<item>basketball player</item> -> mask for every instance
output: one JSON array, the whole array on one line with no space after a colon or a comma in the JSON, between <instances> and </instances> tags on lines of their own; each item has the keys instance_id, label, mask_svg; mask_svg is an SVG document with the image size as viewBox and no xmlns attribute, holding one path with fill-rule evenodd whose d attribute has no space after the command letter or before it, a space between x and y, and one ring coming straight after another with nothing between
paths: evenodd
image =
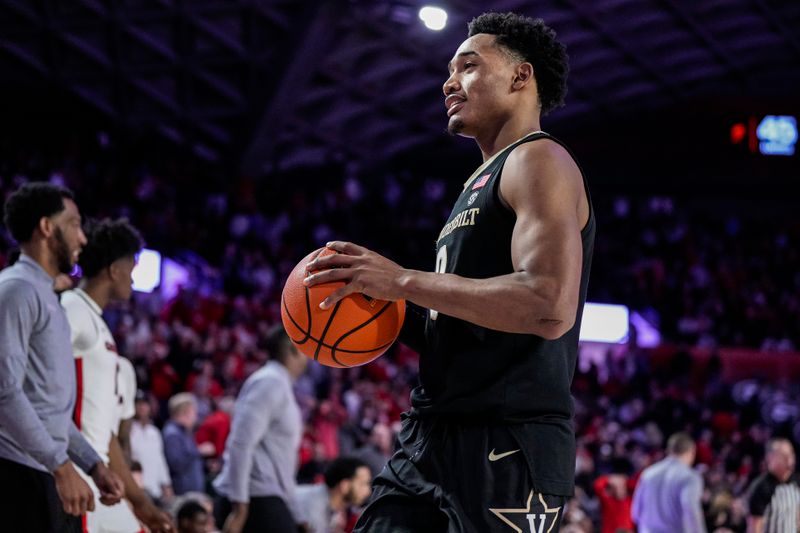
<instances>
[{"instance_id":1,"label":"basketball player","mask_svg":"<svg viewBox=\"0 0 800 533\"><path fill-rule=\"evenodd\" d=\"M420 385L412 393L412 410L403 417L399 449L374 483L374 495L356 527L359 532L557 532L566 498L573 492L575 448L570 387L576 363L580 325L593 250L595 224L586 182L573 156L559 141L540 130L540 116L563 103L568 69L566 49L542 21L511 14L487 13L469 23L469 38L460 45L448 66L450 74L443 87L449 132L475 139L485 161L468 180L436 242L436 272L410 271L371 251L351 243L334 242L327 245L339 252L308 263L311 274L305 282L309 285L344 280L345 284L320 305L328 309L354 291L385 300L403 299L428 309L424 325L414 334L414 313L407 313L404 340L421 351Z\"/></svg>"},{"instance_id":2,"label":"basketball player","mask_svg":"<svg viewBox=\"0 0 800 533\"><path fill-rule=\"evenodd\" d=\"M135 264L135 257L142 247L141 235L125 220L106 220L88 224L85 230L88 240L79 261L83 274L79 287L63 293L61 301L70 324L78 388L78 401L74 415L76 424L105 462L109 460L112 470L119 475L125 484L125 494L134 511L124 502L111 506L96 504L94 512L88 513L86 519L86 530L91 533L135 533L141 530L139 519L153 531L173 531L170 517L155 506L149 497L134 481L117 435L121 420L121 408L126 396L132 396L130 376L121 372L121 358L118 354L115 342L102 316L103 309L113 302L124 302L130 298L132 290L131 274Z\"/></svg>"},{"instance_id":3,"label":"basketball player","mask_svg":"<svg viewBox=\"0 0 800 533\"><path fill-rule=\"evenodd\" d=\"M75 400L75 382L72 353L69 347L69 325L52 286L59 273L70 273L87 239L81 230L81 218L73 195L69 190L46 183L35 183L22 186L9 197L4 206L4 218L11 235L20 245L21 255L18 261L0 273L0 522L2 531L48 532L80 530L80 521L77 517L95 508L91 489L74 468L72 461L89 474L101 493L101 501L106 504L118 503L123 493L122 483L106 466L72 422L71 416Z\"/></svg>"}]
</instances>

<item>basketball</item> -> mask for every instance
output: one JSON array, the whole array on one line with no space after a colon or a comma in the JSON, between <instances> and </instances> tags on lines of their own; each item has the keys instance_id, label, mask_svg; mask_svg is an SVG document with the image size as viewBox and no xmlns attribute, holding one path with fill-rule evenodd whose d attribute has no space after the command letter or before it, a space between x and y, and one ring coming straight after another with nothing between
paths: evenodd
<instances>
[{"instance_id":1,"label":"basketball","mask_svg":"<svg viewBox=\"0 0 800 533\"><path fill-rule=\"evenodd\" d=\"M366 364L380 356L394 343L400 332L405 314L405 301L385 301L373 299L361 293L350 294L330 309L323 310L318 306L330 294L346 284L342 282L333 282L307 287L302 282L309 275L305 265L317 257L338 253L328 248L322 248L309 254L298 263L289 276L284 287L281 300L281 312L283 324L289 337L302 353L324 365L339 368L344 368Z\"/></svg>"}]
</instances>

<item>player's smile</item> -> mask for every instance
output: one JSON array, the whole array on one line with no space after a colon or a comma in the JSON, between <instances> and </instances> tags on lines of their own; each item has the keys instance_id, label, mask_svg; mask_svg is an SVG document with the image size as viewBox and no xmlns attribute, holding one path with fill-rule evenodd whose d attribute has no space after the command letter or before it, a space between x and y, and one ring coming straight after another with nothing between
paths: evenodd
<instances>
[{"instance_id":1,"label":"player's smile","mask_svg":"<svg viewBox=\"0 0 800 533\"><path fill-rule=\"evenodd\" d=\"M445 98L445 105L447 109L447 117L451 116L460 110L464 105L466 98L460 95L455 94L451 94Z\"/></svg>"}]
</instances>

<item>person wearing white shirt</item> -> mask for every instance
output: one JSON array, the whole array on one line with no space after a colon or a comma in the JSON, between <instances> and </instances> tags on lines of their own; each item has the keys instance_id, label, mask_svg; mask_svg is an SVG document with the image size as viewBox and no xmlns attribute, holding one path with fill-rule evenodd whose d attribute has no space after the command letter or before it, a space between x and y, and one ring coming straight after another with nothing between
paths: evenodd
<instances>
[{"instance_id":1,"label":"person wearing white shirt","mask_svg":"<svg viewBox=\"0 0 800 533\"><path fill-rule=\"evenodd\" d=\"M132 386L130 373L121 376L121 368L125 363L118 353L115 341L102 316L103 309L113 302L126 302L132 294L132 272L136 262L135 256L142 248L142 239L138 232L124 219L106 220L89 223L85 230L88 242L79 261L83 276L78 288L63 293L60 299L70 325L72 346L74 354L78 392L74 416L76 425L102 458L109 461L112 469L124 481L126 497L133 509L126 503L109 506L97 504L94 512L86 514L86 527L89 533L138 533L141 529L140 520L155 533L175 531L170 516L158 509L144 491L135 483L117 436L123 415L131 415L129 407Z\"/></svg>"},{"instance_id":2,"label":"person wearing white shirt","mask_svg":"<svg viewBox=\"0 0 800 533\"><path fill-rule=\"evenodd\" d=\"M151 405L145 393L138 392L135 403L135 417L130 431L131 454L133 460L138 462L142 468L142 477L144 488L151 497L163 503L170 503L174 497L170 476L164 452L163 439L160 430L151 423Z\"/></svg>"}]
</instances>

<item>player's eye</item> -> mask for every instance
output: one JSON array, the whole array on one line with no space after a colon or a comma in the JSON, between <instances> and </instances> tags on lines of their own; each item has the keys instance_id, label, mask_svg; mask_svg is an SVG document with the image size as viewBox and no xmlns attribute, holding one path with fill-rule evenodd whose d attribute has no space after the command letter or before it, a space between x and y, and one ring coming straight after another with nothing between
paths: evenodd
<instances>
[{"instance_id":1,"label":"player's eye","mask_svg":"<svg viewBox=\"0 0 800 533\"><path fill-rule=\"evenodd\" d=\"M465 62L464 64L464 68L465 70L476 66L476 64L471 62Z\"/></svg>"}]
</instances>

